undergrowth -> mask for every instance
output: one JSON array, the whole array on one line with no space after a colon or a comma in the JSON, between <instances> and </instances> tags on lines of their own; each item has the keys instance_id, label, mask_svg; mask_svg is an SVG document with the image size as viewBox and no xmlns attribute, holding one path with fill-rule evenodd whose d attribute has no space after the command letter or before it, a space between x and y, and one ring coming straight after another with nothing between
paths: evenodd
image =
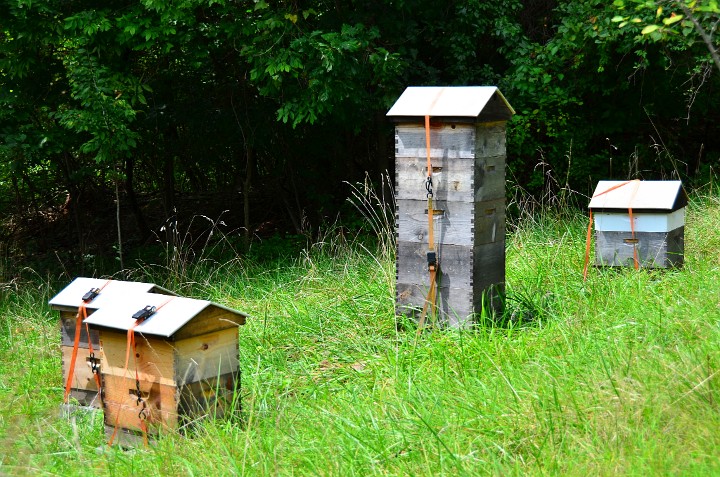
<instances>
[{"instance_id":1,"label":"undergrowth","mask_svg":"<svg viewBox=\"0 0 720 477\"><path fill-rule=\"evenodd\" d=\"M413 331L402 331L394 314L394 259L383 244L372 250L338 229L300 247L297 254L266 260L245 256L224 262L202 261L182 269L182 291L248 312L253 317L239 330L243 411L241 419L207 421L188 434L165 434L148 449L124 450L106 447L101 422L91 415L63 418L58 411L62 395L58 348L57 316L45 303L57 291L40 278L16 283L2 289L0 340L0 474L235 475L711 475L720 472L717 449L720 445L720 358L719 299L720 199L714 195L693 198L688 210L684 268L677 270L592 269L586 281L582 278L586 217L577 213L544 213L520 218L509 230L507 241L507 321L502 327L489 325L468 330L435 330L417 337ZM162 283L166 278L167 264L145 264L130 275Z\"/></svg>"}]
</instances>

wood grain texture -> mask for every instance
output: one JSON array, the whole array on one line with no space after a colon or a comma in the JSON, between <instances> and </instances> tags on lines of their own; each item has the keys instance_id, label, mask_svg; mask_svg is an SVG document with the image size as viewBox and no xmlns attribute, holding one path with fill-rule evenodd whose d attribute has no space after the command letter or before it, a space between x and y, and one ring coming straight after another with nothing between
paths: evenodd
<instances>
[{"instance_id":1,"label":"wood grain texture","mask_svg":"<svg viewBox=\"0 0 720 477\"><path fill-rule=\"evenodd\" d=\"M436 200L445 201L473 202L475 160L466 158L456 159L449 159L441 158L433 160L433 192ZM408 157L396 159L396 170L395 193L397 199L421 200L426 199L427 164L425 158L419 157Z\"/></svg>"},{"instance_id":2,"label":"wood grain texture","mask_svg":"<svg viewBox=\"0 0 720 477\"><path fill-rule=\"evenodd\" d=\"M103 398L104 420L106 425L115 426L116 422L118 427L134 431L141 431L139 413L143 406L137 402L136 383L134 378L108 375L103 374ZM162 384L156 381L140 381L140 387L141 395L147 406L148 411L146 420L150 433L157 433L158 429L176 429L178 424L178 402L179 396L178 389L174 386Z\"/></svg>"},{"instance_id":3,"label":"wood grain texture","mask_svg":"<svg viewBox=\"0 0 720 477\"><path fill-rule=\"evenodd\" d=\"M222 308L211 306L206 308L175 333L172 337L176 342L185 339L231 328L237 330L237 327L245 323L245 316L236 314Z\"/></svg>"},{"instance_id":4,"label":"wood grain texture","mask_svg":"<svg viewBox=\"0 0 720 477\"><path fill-rule=\"evenodd\" d=\"M494 156L485 158L469 159L437 159L433 161L433 192L435 200L453 202L472 202L503 198L505 194L505 156ZM397 158L396 165L395 195L397 199L422 200L426 198L427 165L424 158L412 157L410 158Z\"/></svg>"},{"instance_id":5,"label":"wood grain texture","mask_svg":"<svg viewBox=\"0 0 720 477\"><path fill-rule=\"evenodd\" d=\"M431 158L435 159L446 158L475 158L475 137L476 131L473 124L433 124L430 131ZM395 148L396 158L407 157L425 158L427 154L426 135L423 118L419 118L418 123L405 123L397 125L395 136Z\"/></svg>"},{"instance_id":6,"label":"wood grain texture","mask_svg":"<svg viewBox=\"0 0 720 477\"><path fill-rule=\"evenodd\" d=\"M506 158L503 154L502 156L491 156L487 157L481 156L476 159L476 166L474 169L474 202L480 202L504 198L505 196L505 174Z\"/></svg>"},{"instance_id":7,"label":"wood grain texture","mask_svg":"<svg viewBox=\"0 0 720 477\"><path fill-rule=\"evenodd\" d=\"M240 380L238 371L184 385L181 389L179 404L179 414L183 424L205 418L215 418L220 419L228 417L240 411Z\"/></svg>"},{"instance_id":8,"label":"wood grain texture","mask_svg":"<svg viewBox=\"0 0 720 477\"><path fill-rule=\"evenodd\" d=\"M441 201L433 201L434 217L434 236L437 244L442 244L471 246L488 243L492 243L504 240L505 232L505 198L474 203ZM397 209L396 224L398 242L415 242L428 244L428 228L427 201L396 200Z\"/></svg>"},{"instance_id":9,"label":"wood grain texture","mask_svg":"<svg viewBox=\"0 0 720 477\"><path fill-rule=\"evenodd\" d=\"M492 123L479 123L475 125L476 131L475 157L495 157L500 156L504 157L506 153L506 139L505 124L501 122L496 122Z\"/></svg>"},{"instance_id":10,"label":"wood grain texture","mask_svg":"<svg viewBox=\"0 0 720 477\"><path fill-rule=\"evenodd\" d=\"M502 310L502 296L504 291L505 269L505 253L504 240L489 244L484 244L472 247L441 244L438 250L440 265L438 276L440 321L451 326L461 326L467 323L467 318L474 313L481 313L483 308L487 311L498 313ZM424 305L429 287L429 274L427 270L426 245L412 242L398 242L398 252L396 288L397 312L409 316L415 316Z\"/></svg>"},{"instance_id":11,"label":"wood grain texture","mask_svg":"<svg viewBox=\"0 0 720 477\"><path fill-rule=\"evenodd\" d=\"M91 406L98 406L97 399L97 385L90 364L90 353L88 348L78 348L74 374L71 384L72 397L76 399L80 405ZM73 351L73 347L61 346L62 358L63 386L67 381L69 371L69 367ZM96 358L100 360L100 352L96 350Z\"/></svg>"},{"instance_id":12,"label":"wood grain texture","mask_svg":"<svg viewBox=\"0 0 720 477\"><path fill-rule=\"evenodd\" d=\"M438 309L437 325L455 328L467 325L473 313L473 305L472 288L455 288L439 286L437 299ZM404 315L414 320L418 320L427 296L428 284L404 283L396 283L396 313ZM428 318L428 322L433 321Z\"/></svg>"},{"instance_id":13,"label":"wood grain texture","mask_svg":"<svg viewBox=\"0 0 720 477\"><path fill-rule=\"evenodd\" d=\"M215 379L220 375L225 375L237 372L239 364L238 337L237 327L228 329L175 342L175 380L177 385L181 386L187 383L192 383Z\"/></svg>"},{"instance_id":14,"label":"wood grain texture","mask_svg":"<svg viewBox=\"0 0 720 477\"><path fill-rule=\"evenodd\" d=\"M145 337L137 332L135 337L137 354L138 372L141 381L155 382L165 385L176 386L175 374L175 358L174 343L155 337ZM102 374L115 377L135 376L135 360L131 352L127 371L125 367L127 344L127 334L123 332L117 332L103 329L100 333L100 337L102 353Z\"/></svg>"},{"instance_id":15,"label":"wood grain texture","mask_svg":"<svg viewBox=\"0 0 720 477\"><path fill-rule=\"evenodd\" d=\"M633 244L631 232L596 231L595 262L596 266L611 266L634 267L633 249L637 247L639 266L645 268L658 268L681 267L684 262L684 227L680 227L669 232L636 232L635 237L637 242Z\"/></svg>"}]
</instances>

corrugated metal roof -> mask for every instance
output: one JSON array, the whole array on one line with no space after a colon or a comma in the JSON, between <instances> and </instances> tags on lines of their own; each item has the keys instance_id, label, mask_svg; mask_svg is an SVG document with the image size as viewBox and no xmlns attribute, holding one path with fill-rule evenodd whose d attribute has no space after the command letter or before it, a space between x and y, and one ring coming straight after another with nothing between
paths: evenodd
<instances>
[{"instance_id":1,"label":"corrugated metal roof","mask_svg":"<svg viewBox=\"0 0 720 477\"><path fill-rule=\"evenodd\" d=\"M208 307L216 307L238 315L247 316L240 312L209 301L180 297L172 297L150 293L129 295L120 300L116 300L114 303L105 305L84 320L87 324L127 331L137 321L132 318L133 314L148 305L158 307L158 311L135 328L136 332L144 334L170 337L197 315Z\"/></svg>"},{"instance_id":2,"label":"corrugated metal roof","mask_svg":"<svg viewBox=\"0 0 720 477\"><path fill-rule=\"evenodd\" d=\"M671 211L685 205L686 201L681 181L599 181L589 205L590 210L600 210L617 209L625 211L629 208L647 210L660 210ZM627 184L610 191L611 188L627 182Z\"/></svg>"},{"instance_id":3,"label":"corrugated metal roof","mask_svg":"<svg viewBox=\"0 0 720 477\"><path fill-rule=\"evenodd\" d=\"M425 87L408 87L388 112L386 116L405 117L417 116L422 117L428 115L435 117L478 117L494 95L501 99L510 114L514 114L514 111L497 87L491 86L472 86L438 87L427 86Z\"/></svg>"},{"instance_id":4,"label":"corrugated metal roof","mask_svg":"<svg viewBox=\"0 0 720 477\"><path fill-rule=\"evenodd\" d=\"M59 307L78 308L82 302L82 297L92 288L102 288L100 294L86 306L89 308L96 309L108 305L113 305L119 300L121 301L132 295L147 293L151 291L157 291L169 295L176 295L170 291L151 283L136 282L78 277L49 301L50 306Z\"/></svg>"}]
</instances>

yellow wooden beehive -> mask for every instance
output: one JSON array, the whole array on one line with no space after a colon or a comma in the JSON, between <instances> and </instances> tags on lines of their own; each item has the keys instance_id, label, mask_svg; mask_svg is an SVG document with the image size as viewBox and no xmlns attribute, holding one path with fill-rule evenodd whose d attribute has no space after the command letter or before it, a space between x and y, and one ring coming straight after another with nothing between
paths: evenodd
<instances>
[{"instance_id":1,"label":"yellow wooden beehive","mask_svg":"<svg viewBox=\"0 0 720 477\"><path fill-rule=\"evenodd\" d=\"M151 435L177 429L194 420L208 415L218 417L234 412L239 404L239 397L235 392L239 384L238 326L245 323L246 314L208 301L149 293L131 296L121 302L99 309L85 320L92 330L97 330L102 354L102 398L107 435L117 432L121 435L120 442L133 442L138 435L145 432ZM133 317L140 310L153 308L157 310L140 323ZM134 332L136 346L128 346L128 332L132 328Z\"/></svg>"}]
</instances>

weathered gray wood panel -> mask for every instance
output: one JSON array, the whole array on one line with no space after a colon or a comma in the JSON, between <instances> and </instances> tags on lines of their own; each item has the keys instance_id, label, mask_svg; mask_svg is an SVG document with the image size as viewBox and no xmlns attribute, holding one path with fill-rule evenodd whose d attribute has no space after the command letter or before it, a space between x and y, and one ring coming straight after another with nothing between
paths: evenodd
<instances>
[{"instance_id":1,"label":"weathered gray wood panel","mask_svg":"<svg viewBox=\"0 0 720 477\"><path fill-rule=\"evenodd\" d=\"M479 123L475 125L476 129L475 157L490 157L505 156L506 152L506 145L505 122L489 122L487 123Z\"/></svg>"},{"instance_id":2,"label":"weathered gray wood panel","mask_svg":"<svg viewBox=\"0 0 720 477\"><path fill-rule=\"evenodd\" d=\"M434 217L434 236L436 243L455 245L471 246L499 241L504 238L505 230L505 217L504 198L477 203L438 201L433 201ZM397 212L396 221L398 237L398 241L428 243L428 228L427 201L397 200Z\"/></svg>"},{"instance_id":3,"label":"weathered gray wood panel","mask_svg":"<svg viewBox=\"0 0 720 477\"><path fill-rule=\"evenodd\" d=\"M473 221L474 227L474 238L473 245L476 246L493 243L500 242L504 244L505 234L505 197L474 203L474 217Z\"/></svg>"},{"instance_id":4,"label":"weathered gray wood panel","mask_svg":"<svg viewBox=\"0 0 720 477\"><path fill-rule=\"evenodd\" d=\"M431 158L473 158L475 154L475 126L471 124L438 124L432 123L430 133ZM396 158L405 157L418 157L425 158L427 153L424 121L411 124L404 124L396 126L395 145Z\"/></svg>"},{"instance_id":5,"label":"weathered gray wood panel","mask_svg":"<svg viewBox=\"0 0 720 477\"><path fill-rule=\"evenodd\" d=\"M472 247L443 244L439 244L437 252L440 262L440 267L438 275L438 283L442 286L458 288L470 288L473 284L473 258ZM397 282L405 283L429 284L429 274L427 264L427 244L415 242L398 242L397 255Z\"/></svg>"},{"instance_id":6,"label":"weathered gray wood panel","mask_svg":"<svg viewBox=\"0 0 720 477\"><path fill-rule=\"evenodd\" d=\"M473 314L473 305L472 288L455 288L440 286L438 290L437 304L438 310L437 324L441 326L457 327L467 325ZM428 284L406 283L397 283L396 313L404 315L418 321L427 296ZM426 323L433 321L429 316Z\"/></svg>"},{"instance_id":7,"label":"weathered gray wood panel","mask_svg":"<svg viewBox=\"0 0 720 477\"><path fill-rule=\"evenodd\" d=\"M485 158L469 159L465 158L457 159L439 159L433 160L433 192L435 200L454 202L474 202L501 198L505 196L505 156L495 156ZM418 157L396 159L396 170L395 193L397 199L418 200L426 197L427 164L426 159Z\"/></svg>"},{"instance_id":8,"label":"weathered gray wood panel","mask_svg":"<svg viewBox=\"0 0 720 477\"><path fill-rule=\"evenodd\" d=\"M633 249L637 247L639 265L644 268L657 268L680 267L684 262L684 227L680 227L668 232L636 232L634 242L630 232L605 231L596 231L595 264L599 266L613 266L634 267Z\"/></svg>"},{"instance_id":9,"label":"weathered gray wood panel","mask_svg":"<svg viewBox=\"0 0 720 477\"><path fill-rule=\"evenodd\" d=\"M477 157L474 171L474 200L477 202L503 198L505 197L505 176L506 156Z\"/></svg>"},{"instance_id":10,"label":"weathered gray wood panel","mask_svg":"<svg viewBox=\"0 0 720 477\"><path fill-rule=\"evenodd\" d=\"M458 159L444 159L434 159L432 164L433 170L433 188L434 198L441 201L446 200L450 201L473 202L474 198L474 174L475 160L466 158ZM419 157L408 157L406 158L398 158L396 162L396 174L395 193L397 199L420 200L426 197L427 164L426 159Z\"/></svg>"},{"instance_id":11,"label":"weathered gray wood panel","mask_svg":"<svg viewBox=\"0 0 720 477\"><path fill-rule=\"evenodd\" d=\"M440 321L454 327L464 322L472 313L480 313L483 307L489 312L499 312L502 308L502 294L504 289L505 269L505 249L503 241L472 247L442 244L437 248L440 263L438 277ZM424 305L429 287L429 275L426 256L427 245L413 242L398 242L397 282L397 292L398 312L413 317L413 310L421 310Z\"/></svg>"}]
</instances>

